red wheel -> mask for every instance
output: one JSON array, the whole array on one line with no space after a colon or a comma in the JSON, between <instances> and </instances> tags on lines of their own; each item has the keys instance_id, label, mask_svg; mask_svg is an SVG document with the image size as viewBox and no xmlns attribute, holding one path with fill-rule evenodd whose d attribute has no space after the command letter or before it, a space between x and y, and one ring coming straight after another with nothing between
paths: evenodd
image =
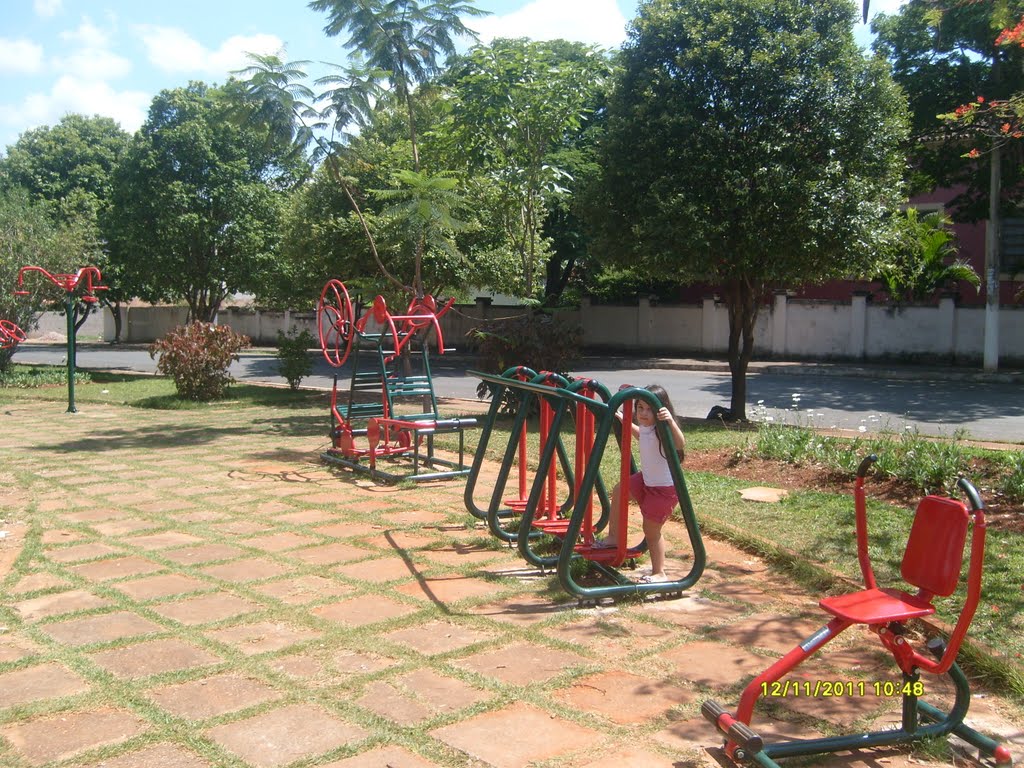
<instances>
[{"instance_id":1,"label":"red wheel","mask_svg":"<svg viewBox=\"0 0 1024 768\"><path fill-rule=\"evenodd\" d=\"M317 310L318 329L321 348L329 364L335 367L342 367L350 352L355 331L353 307L346 288L340 280L332 279L326 283L322 291Z\"/></svg>"},{"instance_id":2,"label":"red wheel","mask_svg":"<svg viewBox=\"0 0 1024 768\"><path fill-rule=\"evenodd\" d=\"M408 330L419 330L427 326L433 321L436 310L436 302L432 295L426 294L425 296L414 298L410 304L406 313L408 317L407 324Z\"/></svg>"},{"instance_id":3,"label":"red wheel","mask_svg":"<svg viewBox=\"0 0 1024 768\"><path fill-rule=\"evenodd\" d=\"M0 349L12 349L20 343L26 340L26 336L22 329L12 322L7 320L0 320Z\"/></svg>"}]
</instances>

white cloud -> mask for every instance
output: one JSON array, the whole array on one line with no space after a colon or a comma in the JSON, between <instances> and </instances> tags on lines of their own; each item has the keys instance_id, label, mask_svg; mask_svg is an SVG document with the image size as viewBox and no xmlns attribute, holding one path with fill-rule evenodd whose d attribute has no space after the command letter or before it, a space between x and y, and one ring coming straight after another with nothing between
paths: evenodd
<instances>
[{"instance_id":1,"label":"white cloud","mask_svg":"<svg viewBox=\"0 0 1024 768\"><path fill-rule=\"evenodd\" d=\"M16 128L20 132L39 126L56 124L66 113L77 113L90 116L96 114L113 118L128 132L135 132L145 120L151 100L151 94L138 91L117 91L104 82L86 80L68 75L59 77L49 92L37 92L29 95L18 105L0 104L0 125Z\"/></svg>"},{"instance_id":2,"label":"white cloud","mask_svg":"<svg viewBox=\"0 0 1024 768\"><path fill-rule=\"evenodd\" d=\"M506 15L494 15L470 20L468 25L479 33L481 40L486 43L497 37L526 37L536 40L564 39L594 44L609 48L620 46L624 40L627 20L620 12L614 0L534 0L521 8Z\"/></svg>"},{"instance_id":3,"label":"white cloud","mask_svg":"<svg viewBox=\"0 0 1024 768\"><path fill-rule=\"evenodd\" d=\"M124 76L130 73L132 69L132 61L107 50L91 48L84 48L73 52L68 56L55 59L54 64L58 71L74 73L75 77L91 80L102 80Z\"/></svg>"},{"instance_id":4,"label":"white cloud","mask_svg":"<svg viewBox=\"0 0 1024 768\"><path fill-rule=\"evenodd\" d=\"M16 73L27 74L36 73L41 70L43 61L43 49L41 45L26 39L14 39L0 38L0 73Z\"/></svg>"},{"instance_id":5,"label":"white cloud","mask_svg":"<svg viewBox=\"0 0 1024 768\"><path fill-rule=\"evenodd\" d=\"M108 46L110 38L108 34L93 24L91 20L87 17L83 17L81 23L77 29L65 31L60 34L61 39L72 44L77 44L89 48L104 48Z\"/></svg>"},{"instance_id":6,"label":"white cloud","mask_svg":"<svg viewBox=\"0 0 1024 768\"><path fill-rule=\"evenodd\" d=\"M37 15L44 18L49 18L54 16L62 9L62 0L34 0L33 5L34 10Z\"/></svg>"},{"instance_id":7,"label":"white cloud","mask_svg":"<svg viewBox=\"0 0 1024 768\"><path fill-rule=\"evenodd\" d=\"M181 29L144 25L137 28L146 48L150 62L159 69L169 72L198 72L220 77L226 76L231 71L241 69L248 65L245 54L249 52L263 54L280 52L284 43L274 35L262 34L243 36L233 36L224 41L217 50L209 50Z\"/></svg>"}]
</instances>

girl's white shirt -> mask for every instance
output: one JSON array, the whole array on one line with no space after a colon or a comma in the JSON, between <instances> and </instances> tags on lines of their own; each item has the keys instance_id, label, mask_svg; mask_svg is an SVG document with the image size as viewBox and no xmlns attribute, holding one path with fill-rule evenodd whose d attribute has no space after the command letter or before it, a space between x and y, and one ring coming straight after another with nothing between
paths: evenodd
<instances>
[{"instance_id":1,"label":"girl's white shirt","mask_svg":"<svg viewBox=\"0 0 1024 768\"><path fill-rule=\"evenodd\" d=\"M639 441L640 465L645 485L651 487L673 486L674 482L666 457L662 455L660 448L656 431L656 425L645 426L639 424Z\"/></svg>"}]
</instances>

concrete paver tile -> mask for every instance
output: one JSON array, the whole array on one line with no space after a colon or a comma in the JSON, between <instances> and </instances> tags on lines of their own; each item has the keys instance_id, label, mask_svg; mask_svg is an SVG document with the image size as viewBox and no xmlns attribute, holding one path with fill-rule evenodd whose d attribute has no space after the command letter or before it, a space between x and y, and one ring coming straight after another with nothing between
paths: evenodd
<instances>
[{"instance_id":1,"label":"concrete paver tile","mask_svg":"<svg viewBox=\"0 0 1024 768\"><path fill-rule=\"evenodd\" d=\"M165 567L147 559L134 555L107 559L71 567L72 570L83 577L93 581L102 581L137 575L141 575L161 570Z\"/></svg>"},{"instance_id":2,"label":"concrete paver tile","mask_svg":"<svg viewBox=\"0 0 1024 768\"><path fill-rule=\"evenodd\" d=\"M0 674L0 709L28 703L38 699L56 698L81 693L89 689L88 683L62 665L55 663L47 663L15 670Z\"/></svg>"},{"instance_id":3,"label":"concrete paver tile","mask_svg":"<svg viewBox=\"0 0 1024 768\"><path fill-rule=\"evenodd\" d=\"M351 594L352 586L318 575L301 575L253 586L254 590L270 597L275 598L289 605L300 605L327 598L344 595Z\"/></svg>"},{"instance_id":4,"label":"concrete paver tile","mask_svg":"<svg viewBox=\"0 0 1024 768\"><path fill-rule=\"evenodd\" d=\"M610 749L604 748L600 750L602 756L593 761L588 761L580 763L581 768L681 768L681 764L672 759L633 747L626 746L620 749Z\"/></svg>"},{"instance_id":5,"label":"concrete paver tile","mask_svg":"<svg viewBox=\"0 0 1024 768\"><path fill-rule=\"evenodd\" d=\"M678 635L678 631L643 622L630 621L628 616L596 612L580 620L555 626L545 630L545 634L553 638L574 643L589 648L599 659L618 658L645 651L655 644L671 640Z\"/></svg>"},{"instance_id":6,"label":"concrete paver tile","mask_svg":"<svg viewBox=\"0 0 1024 768\"><path fill-rule=\"evenodd\" d=\"M190 544L194 544L204 541L200 536L178 531L163 531L155 533L129 537L124 540L127 545L148 551L152 551Z\"/></svg>"},{"instance_id":7,"label":"concrete paver tile","mask_svg":"<svg viewBox=\"0 0 1024 768\"><path fill-rule=\"evenodd\" d=\"M364 730L314 706L303 704L295 704L250 718L218 726L209 730L208 736L229 751L258 768L273 768L291 763L299 759L310 758L363 739L367 735Z\"/></svg>"},{"instance_id":8,"label":"concrete paver tile","mask_svg":"<svg viewBox=\"0 0 1024 768\"><path fill-rule=\"evenodd\" d=\"M384 747L371 750L349 758L329 763L319 768L380 768L384 766L391 768L438 768L437 764L428 761L400 747Z\"/></svg>"},{"instance_id":9,"label":"concrete paver tile","mask_svg":"<svg viewBox=\"0 0 1024 768\"><path fill-rule=\"evenodd\" d=\"M57 641L72 646L82 646L94 643L106 642L162 631L161 626L132 612L119 611L111 613L43 625L39 629Z\"/></svg>"},{"instance_id":10,"label":"concrete paver tile","mask_svg":"<svg viewBox=\"0 0 1024 768\"><path fill-rule=\"evenodd\" d=\"M410 596L431 601L440 605L449 605L467 599L482 597L492 595L494 590L491 584L481 579L461 576L440 576L442 577L420 578L405 584L397 586L396 591Z\"/></svg>"},{"instance_id":11,"label":"concrete paver tile","mask_svg":"<svg viewBox=\"0 0 1024 768\"><path fill-rule=\"evenodd\" d=\"M56 548L47 550L46 557L53 562L68 563L85 560L89 560L114 554L123 554L121 550L100 542L90 542L63 548Z\"/></svg>"},{"instance_id":12,"label":"concrete paver tile","mask_svg":"<svg viewBox=\"0 0 1024 768\"><path fill-rule=\"evenodd\" d=\"M459 680L441 675L431 669L419 669L390 681L372 681L355 703L401 726L418 725L431 718L457 711L485 700L491 695Z\"/></svg>"},{"instance_id":13,"label":"concrete paver tile","mask_svg":"<svg viewBox=\"0 0 1024 768\"><path fill-rule=\"evenodd\" d=\"M119 591L138 601L144 601L204 590L211 590L214 586L199 579L174 573L168 573L120 582L112 586Z\"/></svg>"},{"instance_id":14,"label":"concrete paver tile","mask_svg":"<svg viewBox=\"0 0 1024 768\"><path fill-rule=\"evenodd\" d=\"M566 613L573 608L575 604L564 604L556 603L544 596L528 594L514 596L500 602L474 606L464 609L467 613L478 616L484 616L504 622L515 624L529 625L541 622Z\"/></svg>"},{"instance_id":15,"label":"concrete paver tile","mask_svg":"<svg viewBox=\"0 0 1024 768\"><path fill-rule=\"evenodd\" d=\"M121 648L98 652L91 655L92 661L118 678L130 679L217 664L223 660L210 652L174 638L169 638L145 642Z\"/></svg>"},{"instance_id":16,"label":"concrete paver tile","mask_svg":"<svg viewBox=\"0 0 1024 768\"><path fill-rule=\"evenodd\" d=\"M152 606L152 610L168 618L189 626L215 622L239 616L258 609L258 605L236 595L225 592L218 592Z\"/></svg>"},{"instance_id":17,"label":"concrete paver tile","mask_svg":"<svg viewBox=\"0 0 1024 768\"><path fill-rule=\"evenodd\" d=\"M37 621L41 619L68 613L105 607L112 605L110 601L85 590L78 589L65 592L50 594L14 603L12 607L24 621Z\"/></svg>"},{"instance_id":18,"label":"concrete paver tile","mask_svg":"<svg viewBox=\"0 0 1024 768\"><path fill-rule=\"evenodd\" d=\"M558 692L555 697L576 709L594 712L619 724L641 723L661 715L676 706L690 703L696 699L696 694L664 681L620 671L611 671L588 676L575 681L571 686Z\"/></svg>"},{"instance_id":19,"label":"concrete paver tile","mask_svg":"<svg viewBox=\"0 0 1024 768\"><path fill-rule=\"evenodd\" d=\"M322 540L314 536L302 535L287 531L282 531L270 534L246 538L245 545L269 552L280 552L318 543Z\"/></svg>"},{"instance_id":20,"label":"concrete paver tile","mask_svg":"<svg viewBox=\"0 0 1024 768\"><path fill-rule=\"evenodd\" d=\"M194 753L174 745L166 744L160 744L124 754L114 758L105 758L101 764L102 768L213 768L211 764L201 758Z\"/></svg>"},{"instance_id":21,"label":"concrete paver tile","mask_svg":"<svg viewBox=\"0 0 1024 768\"><path fill-rule=\"evenodd\" d=\"M163 686L149 691L147 696L163 709L175 715L192 720L204 720L264 703L280 696L279 692L260 681L234 674L225 674L184 683Z\"/></svg>"},{"instance_id":22,"label":"concrete paver tile","mask_svg":"<svg viewBox=\"0 0 1024 768\"><path fill-rule=\"evenodd\" d=\"M418 610L416 607L403 604L377 595L363 595L343 601L322 605L313 609L312 613L322 618L349 626L359 627L411 614Z\"/></svg>"},{"instance_id":23,"label":"concrete paver tile","mask_svg":"<svg viewBox=\"0 0 1024 768\"><path fill-rule=\"evenodd\" d=\"M339 566L335 569L338 573L363 581L379 583L401 579L412 579L416 573L415 565L408 563L403 558L389 557L382 557L371 560L366 560Z\"/></svg>"},{"instance_id":24,"label":"concrete paver tile","mask_svg":"<svg viewBox=\"0 0 1024 768\"><path fill-rule=\"evenodd\" d=\"M212 543L160 553L162 557L181 565L193 565L216 561L233 559L245 554L243 550L230 545L218 543Z\"/></svg>"},{"instance_id":25,"label":"concrete paver tile","mask_svg":"<svg viewBox=\"0 0 1024 768\"><path fill-rule=\"evenodd\" d=\"M711 634L740 647L772 650L781 654L787 652L805 640L827 623L827 619L824 615L818 616L782 616L770 613L760 613L718 628Z\"/></svg>"},{"instance_id":26,"label":"concrete paver tile","mask_svg":"<svg viewBox=\"0 0 1024 768\"><path fill-rule=\"evenodd\" d=\"M547 680L560 674L575 666L589 663L587 659L574 653L560 650L547 648L524 642L514 642L498 648L473 655L451 662L458 667L500 680L505 683L521 685Z\"/></svg>"},{"instance_id":27,"label":"concrete paver tile","mask_svg":"<svg viewBox=\"0 0 1024 768\"><path fill-rule=\"evenodd\" d=\"M39 766L51 761L68 759L86 750L119 743L140 734L146 729L146 725L136 716L120 710L105 708L100 710L66 713L8 724L0 728L0 733L31 766Z\"/></svg>"},{"instance_id":28,"label":"concrete paver tile","mask_svg":"<svg viewBox=\"0 0 1024 768\"><path fill-rule=\"evenodd\" d=\"M292 626L282 622L263 621L250 624L244 624L207 632L206 636L211 639L231 645L247 656L281 650L295 644L319 637L323 634L314 630Z\"/></svg>"},{"instance_id":29,"label":"concrete paver tile","mask_svg":"<svg viewBox=\"0 0 1024 768\"><path fill-rule=\"evenodd\" d=\"M347 675L353 675L372 674L395 664L395 660L389 657L345 649L341 649L330 656L328 661L331 667L338 672Z\"/></svg>"},{"instance_id":30,"label":"concrete paver tile","mask_svg":"<svg viewBox=\"0 0 1024 768\"><path fill-rule=\"evenodd\" d=\"M346 543L337 542L323 545L288 551L287 556L311 565L329 565L337 563L344 563L354 560L365 558L373 553L369 550Z\"/></svg>"},{"instance_id":31,"label":"concrete paver tile","mask_svg":"<svg viewBox=\"0 0 1024 768\"><path fill-rule=\"evenodd\" d=\"M36 644L27 638L19 635L8 633L0 634L0 663L13 663L29 657L36 654L40 650Z\"/></svg>"},{"instance_id":32,"label":"concrete paver tile","mask_svg":"<svg viewBox=\"0 0 1024 768\"><path fill-rule=\"evenodd\" d=\"M394 631L384 636L387 640L411 647L418 652L428 655L442 654L461 649L479 642L493 640L494 634L461 625L441 622L430 623Z\"/></svg>"},{"instance_id":33,"label":"concrete paver tile","mask_svg":"<svg viewBox=\"0 0 1024 768\"><path fill-rule=\"evenodd\" d=\"M27 575L18 580L9 590L9 594L15 595L19 595L37 591L46 590L62 587L71 587L63 578L46 572L39 572Z\"/></svg>"},{"instance_id":34,"label":"concrete paver tile","mask_svg":"<svg viewBox=\"0 0 1024 768\"><path fill-rule=\"evenodd\" d=\"M111 537L123 537L129 534L133 534L148 529L158 527L160 523L144 519L124 518L93 523L91 527L97 532L104 536Z\"/></svg>"},{"instance_id":35,"label":"concrete paver tile","mask_svg":"<svg viewBox=\"0 0 1024 768\"><path fill-rule=\"evenodd\" d=\"M451 746L487 763L495 768L521 768L532 762L547 760L580 750L600 738L599 732L551 715L532 706L520 703L496 712L490 712L432 731L432 735Z\"/></svg>"},{"instance_id":36,"label":"concrete paver tile","mask_svg":"<svg viewBox=\"0 0 1024 768\"><path fill-rule=\"evenodd\" d=\"M260 559L246 559L218 565L210 566L201 569L202 573L214 578L229 582L242 583L272 578L291 571L290 567L284 564Z\"/></svg>"},{"instance_id":37,"label":"concrete paver tile","mask_svg":"<svg viewBox=\"0 0 1024 768\"><path fill-rule=\"evenodd\" d=\"M674 666L676 678L707 687L718 688L730 687L740 683L745 683L768 667L775 660L753 654L743 649L712 641L694 641L680 646L660 654L660 659Z\"/></svg>"}]
</instances>

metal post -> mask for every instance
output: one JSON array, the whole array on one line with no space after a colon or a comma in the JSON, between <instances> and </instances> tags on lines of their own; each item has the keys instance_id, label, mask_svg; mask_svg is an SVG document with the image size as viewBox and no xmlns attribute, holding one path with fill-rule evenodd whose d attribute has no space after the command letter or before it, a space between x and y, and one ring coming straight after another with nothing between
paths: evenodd
<instances>
[{"instance_id":1,"label":"metal post","mask_svg":"<svg viewBox=\"0 0 1024 768\"><path fill-rule=\"evenodd\" d=\"M994 371L998 369L999 361L999 315L1000 293L1000 211L999 206L1001 191L1001 150L996 142L990 154L990 202L988 234L985 265L986 290L983 367L985 371Z\"/></svg>"},{"instance_id":2,"label":"metal post","mask_svg":"<svg viewBox=\"0 0 1024 768\"><path fill-rule=\"evenodd\" d=\"M73 295L69 291L65 307L67 318L67 365L68 387L68 404L67 413L77 413L75 402L75 369L76 335L74 311L75 303Z\"/></svg>"}]
</instances>

